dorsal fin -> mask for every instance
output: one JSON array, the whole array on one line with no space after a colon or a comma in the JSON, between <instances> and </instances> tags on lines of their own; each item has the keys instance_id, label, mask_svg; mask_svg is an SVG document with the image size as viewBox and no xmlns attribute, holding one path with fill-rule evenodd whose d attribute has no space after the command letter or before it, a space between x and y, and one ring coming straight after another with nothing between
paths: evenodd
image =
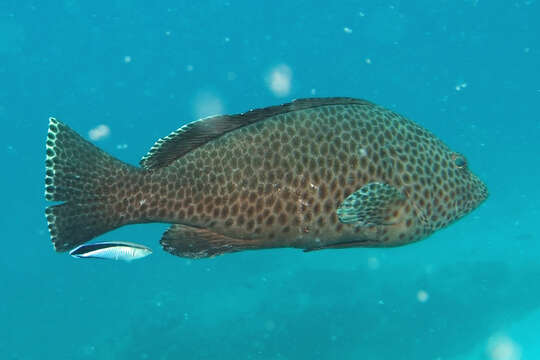
<instances>
[{"instance_id":1,"label":"dorsal fin","mask_svg":"<svg viewBox=\"0 0 540 360\"><path fill-rule=\"evenodd\" d=\"M323 106L334 105L360 104L374 106L369 101L351 98L308 98L306 99L298 99L286 104L251 110L244 113L232 115L219 115L198 120L187 124L165 137L158 140L144 157L140 161L141 166L146 169L156 169L166 166L187 153L210 141L214 140L226 133L273 116L289 112Z\"/></svg>"}]
</instances>

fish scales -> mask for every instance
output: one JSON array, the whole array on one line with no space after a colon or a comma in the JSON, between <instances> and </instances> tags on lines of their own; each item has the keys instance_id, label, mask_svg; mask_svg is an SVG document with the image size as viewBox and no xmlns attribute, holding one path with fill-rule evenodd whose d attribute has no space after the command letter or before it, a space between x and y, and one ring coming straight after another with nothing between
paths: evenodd
<instances>
[{"instance_id":1,"label":"fish scales","mask_svg":"<svg viewBox=\"0 0 540 360\"><path fill-rule=\"evenodd\" d=\"M84 165L91 173L97 159L104 163L100 168L110 168L106 175L97 175L85 185L93 195L83 195L87 204L79 204L79 217L98 216L97 225L76 243L127 223L162 222L173 224L160 241L166 250L176 255L196 258L249 249L292 247L308 250L347 247L391 247L417 241L446 226L476 208L487 196L487 188L468 168L464 157L450 149L429 131L398 114L366 101L344 98L331 99L308 99L221 119L203 119L193 125L195 129L180 130L159 141L142 161L143 169L123 164L96 148L93 156L86 156ZM51 234L57 250L66 250L73 246L73 240L63 243L57 232L71 232L71 224L60 225L63 218L54 206L47 209ZM59 199L55 189L63 176L51 175L52 188L47 194L56 200L67 200L74 195ZM51 148L55 154L68 145L55 141ZM56 171L68 167L52 164L50 169ZM80 140L71 140L80 149ZM229 128L235 121L241 125ZM67 160L56 159L61 164Z\"/></svg>"}]
</instances>

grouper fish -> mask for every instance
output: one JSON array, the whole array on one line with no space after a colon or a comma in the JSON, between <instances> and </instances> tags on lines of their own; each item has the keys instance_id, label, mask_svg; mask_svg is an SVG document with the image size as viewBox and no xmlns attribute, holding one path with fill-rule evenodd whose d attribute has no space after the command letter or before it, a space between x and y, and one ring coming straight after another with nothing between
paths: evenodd
<instances>
[{"instance_id":1,"label":"grouper fish","mask_svg":"<svg viewBox=\"0 0 540 360\"><path fill-rule=\"evenodd\" d=\"M310 98L233 115L214 116L189 123L156 142L137 167L118 160L95 146L57 119L50 118L46 146L45 199L61 203L47 207L45 212L52 242L56 251L67 251L104 233L127 224L158 222L172 224L160 239L163 248L174 255L190 258L202 258L246 250L290 247L309 250L356 247L394 247L418 241L443 228L477 208L488 196L487 186L470 171L466 157L452 150L426 129L394 112L367 101L350 98Z\"/></svg>"}]
</instances>

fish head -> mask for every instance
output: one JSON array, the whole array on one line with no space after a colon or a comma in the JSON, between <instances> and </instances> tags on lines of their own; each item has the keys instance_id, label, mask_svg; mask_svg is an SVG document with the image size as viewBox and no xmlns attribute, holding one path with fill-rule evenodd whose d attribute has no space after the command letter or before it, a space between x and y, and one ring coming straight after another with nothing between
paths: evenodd
<instances>
[{"instance_id":1,"label":"fish head","mask_svg":"<svg viewBox=\"0 0 540 360\"><path fill-rule=\"evenodd\" d=\"M385 225L373 227L374 237L374 246L399 246L420 240L458 220L477 208L488 196L487 186L470 169L466 158L461 154L450 150L443 143L435 149L426 148L427 151L411 162L416 162L414 167L406 166L400 167L404 170L398 175L401 179L402 186L396 186L404 195L405 199L400 207L400 202L395 203L394 216L387 219ZM422 168L422 175L407 173L407 169L413 168L417 171ZM426 163L422 164L423 159Z\"/></svg>"},{"instance_id":2,"label":"fish head","mask_svg":"<svg viewBox=\"0 0 540 360\"><path fill-rule=\"evenodd\" d=\"M463 217L478 207L488 196L488 190L486 184L476 175L471 171L467 160L464 155L456 152L447 152L444 160L441 165L441 170L446 166L446 171L442 171L437 178L442 181L438 188L442 190L442 195L440 199L443 211L441 213L448 224Z\"/></svg>"},{"instance_id":3,"label":"fish head","mask_svg":"<svg viewBox=\"0 0 540 360\"><path fill-rule=\"evenodd\" d=\"M416 209L416 215L419 221L426 229L428 233L445 227L468 214L479 206L488 196L488 190L486 184L473 173L465 156L448 148L438 141L432 143L435 148L428 149L425 158L427 163L424 180L422 186L416 186L421 191L412 191L416 193L409 197Z\"/></svg>"}]
</instances>

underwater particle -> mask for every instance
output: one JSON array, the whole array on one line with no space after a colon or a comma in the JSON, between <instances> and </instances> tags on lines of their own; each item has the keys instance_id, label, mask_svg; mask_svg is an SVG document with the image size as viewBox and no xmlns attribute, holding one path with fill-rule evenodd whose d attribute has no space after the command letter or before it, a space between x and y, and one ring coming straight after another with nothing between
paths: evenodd
<instances>
[{"instance_id":1,"label":"underwater particle","mask_svg":"<svg viewBox=\"0 0 540 360\"><path fill-rule=\"evenodd\" d=\"M96 351L96 347L93 345L86 345L81 348L82 355L84 355L86 357L94 356Z\"/></svg>"},{"instance_id":2,"label":"underwater particle","mask_svg":"<svg viewBox=\"0 0 540 360\"><path fill-rule=\"evenodd\" d=\"M210 91L200 91L196 96L194 102L194 114L196 118L204 118L206 117L224 113L224 108L223 103L220 97L214 93Z\"/></svg>"},{"instance_id":3,"label":"underwater particle","mask_svg":"<svg viewBox=\"0 0 540 360\"><path fill-rule=\"evenodd\" d=\"M292 71L289 66L285 64L281 64L273 68L270 72L266 79L267 84L272 93L277 97L281 97L288 96L290 92L291 88Z\"/></svg>"},{"instance_id":4,"label":"underwater particle","mask_svg":"<svg viewBox=\"0 0 540 360\"><path fill-rule=\"evenodd\" d=\"M224 40L226 42L230 42L230 38L229 37L225 37Z\"/></svg>"},{"instance_id":5,"label":"underwater particle","mask_svg":"<svg viewBox=\"0 0 540 360\"><path fill-rule=\"evenodd\" d=\"M365 61L365 63L369 65L370 63L371 65L372 61L370 58L366 58Z\"/></svg>"},{"instance_id":6,"label":"underwater particle","mask_svg":"<svg viewBox=\"0 0 540 360\"><path fill-rule=\"evenodd\" d=\"M425 303L429 298L429 294L424 290L419 290L417 293L417 300L422 303Z\"/></svg>"},{"instance_id":7,"label":"underwater particle","mask_svg":"<svg viewBox=\"0 0 540 360\"><path fill-rule=\"evenodd\" d=\"M123 59L124 63L131 63L132 59L132 57L128 55L123 57L125 58Z\"/></svg>"},{"instance_id":8,"label":"underwater particle","mask_svg":"<svg viewBox=\"0 0 540 360\"><path fill-rule=\"evenodd\" d=\"M186 67L186 71L188 72L192 72L194 70L194 66L190 64L189 63Z\"/></svg>"},{"instance_id":9,"label":"underwater particle","mask_svg":"<svg viewBox=\"0 0 540 360\"><path fill-rule=\"evenodd\" d=\"M310 90L310 94L312 95L316 95L316 91L317 92L315 88L313 88Z\"/></svg>"},{"instance_id":10,"label":"underwater particle","mask_svg":"<svg viewBox=\"0 0 540 360\"><path fill-rule=\"evenodd\" d=\"M519 346L509 337L505 335L494 335L488 339L487 350L488 355L489 359L494 360L521 360L521 350Z\"/></svg>"},{"instance_id":11,"label":"underwater particle","mask_svg":"<svg viewBox=\"0 0 540 360\"><path fill-rule=\"evenodd\" d=\"M466 88L467 87L467 83L463 82L455 86L455 90L457 91L461 91L461 90Z\"/></svg>"},{"instance_id":12,"label":"underwater particle","mask_svg":"<svg viewBox=\"0 0 540 360\"><path fill-rule=\"evenodd\" d=\"M344 27L343 29L345 33L350 34L352 33L352 29L348 27Z\"/></svg>"},{"instance_id":13,"label":"underwater particle","mask_svg":"<svg viewBox=\"0 0 540 360\"><path fill-rule=\"evenodd\" d=\"M122 150L129 148L127 147L129 146L125 143L121 144L117 144L116 147L117 149Z\"/></svg>"},{"instance_id":14,"label":"underwater particle","mask_svg":"<svg viewBox=\"0 0 540 360\"><path fill-rule=\"evenodd\" d=\"M171 31L165 31L165 35L168 36L172 35L171 34Z\"/></svg>"},{"instance_id":15,"label":"underwater particle","mask_svg":"<svg viewBox=\"0 0 540 360\"><path fill-rule=\"evenodd\" d=\"M109 136L110 134L110 127L104 124L100 124L94 128L89 131L88 134L89 138L94 141L98 141L103 139Z\"/></svg>"},{"instance_id":16,"label":"underwater particle","mask_svg":"<svg viewBox=\"0 0 540 360\"><path fill-rule=\"evenodd\" d=\"M369 257L367 260L367 265L370 270L376 270L380 267L380 263L377 257Z\"/></svg>"}]
</instances>

